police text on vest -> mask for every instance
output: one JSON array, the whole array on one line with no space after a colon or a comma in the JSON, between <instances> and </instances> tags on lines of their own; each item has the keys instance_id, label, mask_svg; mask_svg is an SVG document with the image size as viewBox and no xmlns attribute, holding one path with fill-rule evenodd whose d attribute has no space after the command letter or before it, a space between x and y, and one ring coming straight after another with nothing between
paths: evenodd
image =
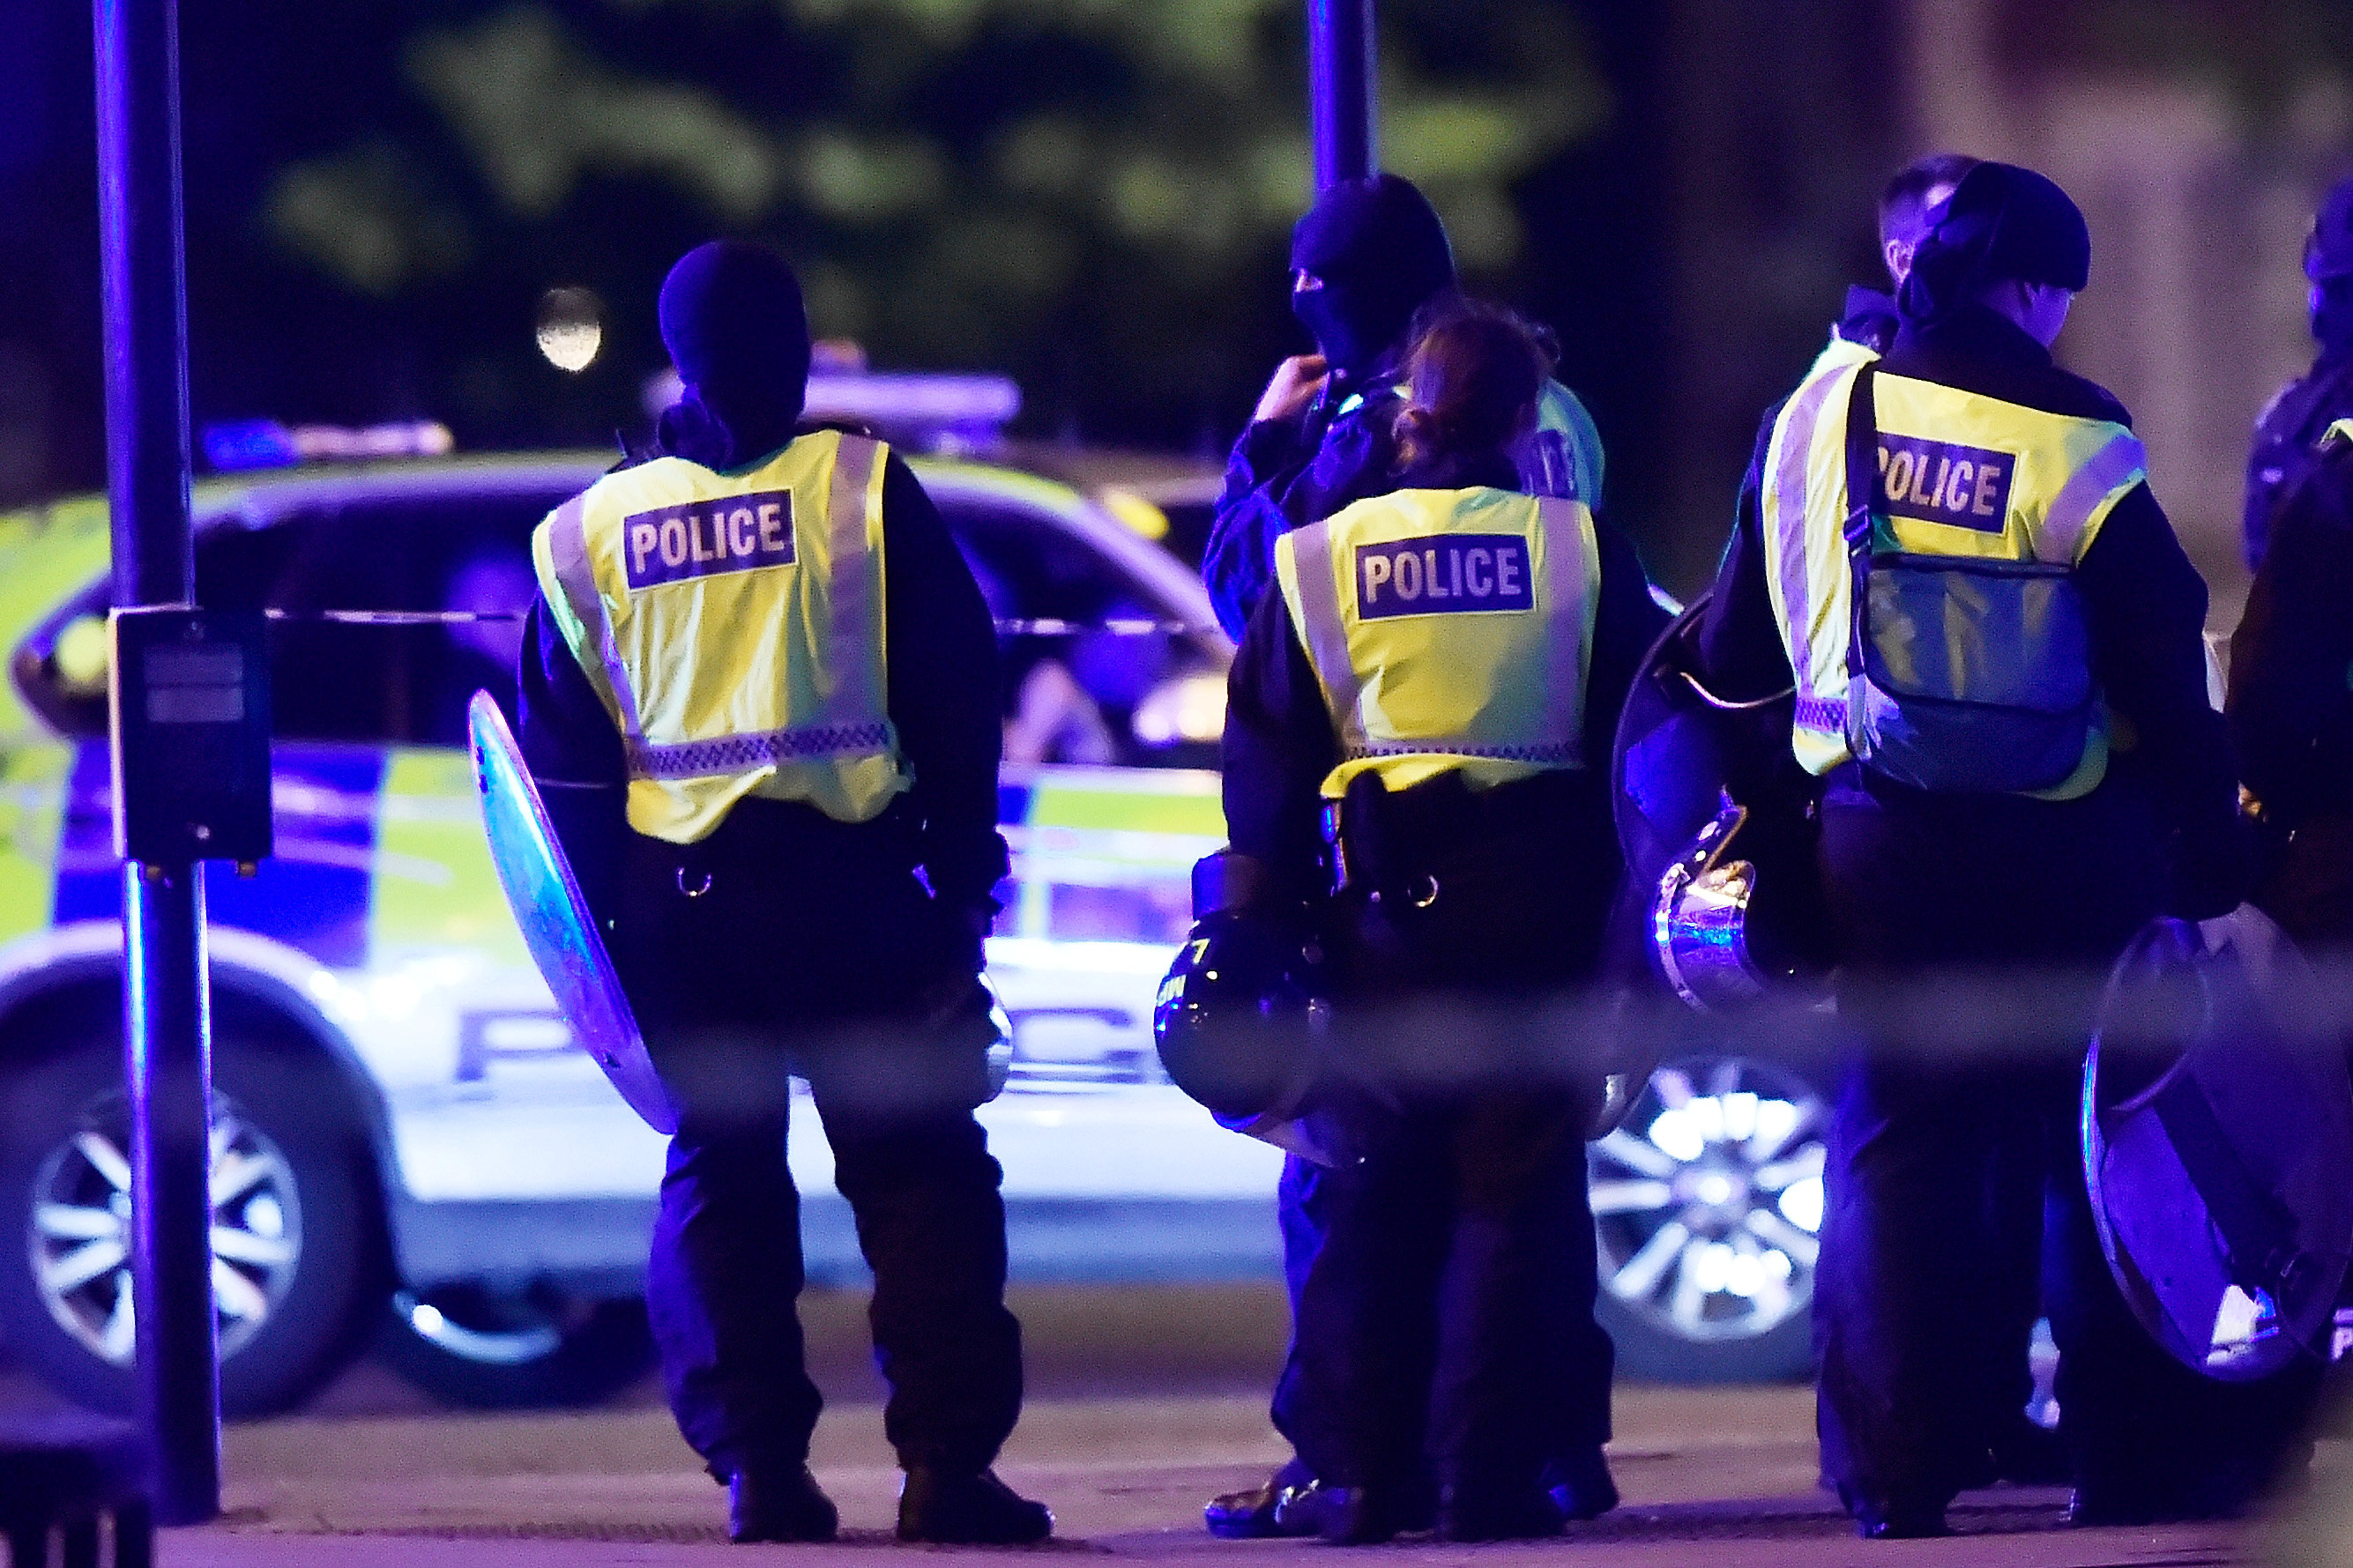
<instances>
[{"instance_id":1,"label":"police text on vest","mask_svg":"<svg viewBox=\"0 0 2353 1568\"><path fill-rule=\"evenodd\" d=\"M1993 533L2004 532L2015 462L2014 454L1882 432L1878 443L1881 509L1886 513Z\"/></svg>"},{"instance_id":2,"label":"police text on vest","mask_svg":"<svg viewBox=\"0 0 2353 1568\"><path fill-rule=\"evenodd\" d=\"M1358 616L1363 619L1458 612L1527 611L1534 608L1527 539L1498 534L1449 534L1359 545L1354 550Z\"/></svg>"},{"instance_id":3,"label":"police text on vest","mask_svg":"<svg viewBox=\"0 0 2353 1568\"><path fill-rule=\"evenodd\" d=\"M682 504L634 514L627 518L623 532L628 584L631 593L666 583L789 564L796 562L791 491L767 491Z\"/></svg>"}]
</instances>

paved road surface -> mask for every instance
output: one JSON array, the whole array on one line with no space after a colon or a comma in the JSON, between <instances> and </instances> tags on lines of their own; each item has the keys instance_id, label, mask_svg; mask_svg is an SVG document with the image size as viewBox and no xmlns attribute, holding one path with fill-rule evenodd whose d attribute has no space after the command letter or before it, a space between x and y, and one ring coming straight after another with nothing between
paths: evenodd
<instances>
[{"instance_id":1,"label":"paved road surface","mask_svg":"<svg viewBox=\"0 0 2353 1568\"><path fill-rule=\"evenodd\" d=\"M651 1563L836 1558L812 1548L727 1549L721 1544L721 1495L683 1450L659 1410L568 1416L311 1418L237 1428L229 1444L229 1515L221 1526L174 1534L163 1559L169 1565L465 1563ZM2255 1560L2256 1540L2240 1528L2073 1531L2059 1529L2062 1492L2003 1489L1968 1496L1952 1515L1963 1539L1876 1548L1853 1541L1833 1504L1815 1489L1810 1399L1803 1390L1702 1391L1647 1388L1624 1391L1613 1459L1628 1506L1555 1544L1466 1550L1424 1544L1391 1549L1390 1556L1431 1561L1541 1555L1598 1564L1968 1563L2000 1568L2179 1567ZM1255 1397L1199 1394L1041 1404L1031 1407L1001 1467L1008 1480L1056 1507L1067 1552L1186 1560L1196 1564L1312 1561L1326 1549L1308 1543L1217 1543L1198 1530L1198 1506L1209 1493L1251 1482L1282 1457ZM812 1457L821 1482L840 1505L852 1547L886 1551L897 1481L871 1405L829 1411Z\"/></svg>"},{"instance_id":2,"label":"paved road surface","mask_svg":"<svg viewBox=\"0 0 2353 1568\"><path fill-rule=\"evenodd\" d=\"M820 1427L812 1463L843 1511L847 1549L726 1547L723 1496L680 1442L649 1382L612 1408L575 1415L461 1415L437 1410L372 1366L355 1370L301 1416L237 1426L227 1434L227 1515L219 1524L168 1534L161 1559L170 1568L406 1568L841 1562L904 1552L888 1539L897 1486L860 1342L855 1298L818 1296L809 1302L814 1365L833 1403ZM1063 1541L1038 1552L1178 1560L1191 1568L1312 1563L1329 1552L1318 1543L1218 1543L1199 1530L1199 1504L1213 1492L1254 1483L1283 1453L1264 1418L1262 1388L1282 1343L1280 1296L1248 1287L1151 1292L1030 1291L1021 1297L1037 1394L999 1468L1011 1483L1055 1506ZM2192 1568L2259 1561L2353 1564L2353 1538L2288 1542L2269 1526L2073 1531L2060 1528L2063 1492L2008 1488L1967 1495L1953 1511L1957 1540L1879 1545L1860 1542L1815 1481L1810 1394L1802 1388L1698 1389L1622 1387L1612 1460L1627 1506L1556 1542L1466 1549L1415 1542L1383 1550L1396 1563L1547 1560L1602 1566L1777 1568L1783 1564L1986 1565L1989 1568ZM2332 1443L2324 1460L2330 1478L2353 1484L2353 1454Z\"/></svg>"}]
</instances>

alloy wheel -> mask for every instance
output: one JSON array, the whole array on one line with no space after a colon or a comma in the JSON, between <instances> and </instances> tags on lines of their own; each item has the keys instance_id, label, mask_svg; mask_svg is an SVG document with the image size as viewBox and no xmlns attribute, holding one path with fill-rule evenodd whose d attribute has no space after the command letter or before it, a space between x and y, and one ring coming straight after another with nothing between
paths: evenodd
<instances>
[{"instance_id":1,"label":"alloy wheel","mask_svg":"<svg viewBox=\"0 0 2353 1568\"><path fill-rule=\"evenodd\" d=\"M55 1321L91 1353L118 1367L134 1360L136 1324L132 1273L132 1187L127 1104L117 1095L92 1108L77 1131L42 1161L37 1173L28 1242L35 1286ZM301 1215L290 1166L275 1142L242 1118L233 1102L216 1095L210 1142L211 1276L223 1359L243 1347L270 1318L291 1284L301 1257Z\"/></svg>"},{"instance_id":2,"label":"alloy wheel","mask_svg":"<svg viewBox=\"0 0 2353 1568\"><path fill-rule=\"evenodd\" d=\"M1805 1081L1773 1064L1738 1056L1687 1058L1659 1067L1619 1128L1591 1146L1591 1194L1599 1238L1601 1289L1627 1309L1681 1340L1720 1342L1764 1335L1810 1308L1822 1219L1825 1107Z\"/></svg>"}]
</instances>

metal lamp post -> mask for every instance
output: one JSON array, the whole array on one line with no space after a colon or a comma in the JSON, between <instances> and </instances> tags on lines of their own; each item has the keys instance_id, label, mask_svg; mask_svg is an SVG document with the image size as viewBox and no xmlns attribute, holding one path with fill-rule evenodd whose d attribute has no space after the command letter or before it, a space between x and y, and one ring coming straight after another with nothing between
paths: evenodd
<instances>
[{"instance_id":1,"label":"metal lamp post","mask_svg":"<svg viewBox=\"0 0 2353 1568\"><path fill-rule=\"evenodd\" d=\"M1320 192L1342 182L1366 177L1377 169L1374 85L1376 55L1375 0L1307 0L1311 123L1315 188Z\"/></svg>"},{"instance_id":2,"label":"metal lamp post","mask_svg":"<svg viewBox=\"0 0 2353 1568\"><path fill-rule=\"evenodd\" d=\"M192 1524L218 1515L220 1484L218 1362L211 1276L209 1171L209 1020L201 868L191 860L153 864L124 861L126 1064L132 1114L134 1311L142 1417L153 1447L155 1514L164 1524ZM176 0L94 0L107 416L115 603L119 608L190 605L194 596Z\"/></svg>"}]
</instances>

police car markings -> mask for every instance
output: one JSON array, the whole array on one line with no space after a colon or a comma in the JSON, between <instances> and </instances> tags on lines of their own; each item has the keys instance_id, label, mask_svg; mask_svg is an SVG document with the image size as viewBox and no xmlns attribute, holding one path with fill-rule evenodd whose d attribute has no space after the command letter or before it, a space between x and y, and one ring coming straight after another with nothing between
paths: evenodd
<instances>
[{"instance_id":1,"label":"police car markings","mask_svg":"<svg viewBox=\"0 0 2353 1568\"><path fill-rule=\"evenodd\" d=\"M379 851L398 855L402 863L431 868L436 879L399 876L396 864L387 862L372 887L369 935L370 953L381 955L409 950L460 947L519 967L528 965L528 954L499 885L483 832L471 762L464 753L436 748L396 748L387 760L375 828Z\"/></svg>"},{"instance_id":2,"label":"police car markings","mask_svg":"<svg viewBox=\"0 0 2353 1568\"><path fill-rule=\"evenodd\" d=\"M57 873L69 754L63 747L43 747L8 753L0 766L0 778L8 786L0 796L0 942L40 931Z\"/></svg>"},{"instance_id":3,"label":"police car markings","mask_svg":"<svg viewBox=\"0 0 2353 1568\"><path fill-rule=\"evenodd\" d=\"M1225 840L1226 835L1039 825L1004 828L1008 842L1017 851L1060 859L1083 858L1093 863L1173 866L1187 873L1199 857L1215 851Z\"/></svg>"},{"instance_id":4,"label":"police car markings","mask_svg":"<svg viewBox=\"0 0 2353 1568\"><path fill-rule=\"evenodd\" d=\"M0 516L0 623L19 638L91 585L105 569L111 540L108 505L103 498L86 498L41 509ZM20 733L39 726L13 681L0 681L0 731Z\"/></svg>"},{"instance_id":5,"label":"police car markings","mask_svg":"<svg viewBox=\"0 0 2353 1568\"><path fill-rule=\"evenodd\" d=\"M227 867L208 867L206 876L207 912L211 923L242 928L286 943L327 965L349 968L364 963L374 844L373 822L366 816L308 816L283 810L277 815L284 852L262 862L252 878L238 877ZM51 910L52 923L121 920L121 896L119 866L112 857L111 812L90 805L108 799L111 764L105 743L80 745L71 773L72 807L66 814ZM384 757L364 746L277 747L272 777L289 781L295 803L322 794L328 799L371 799L380 782Z\"/></svg>"}]
</instances>

